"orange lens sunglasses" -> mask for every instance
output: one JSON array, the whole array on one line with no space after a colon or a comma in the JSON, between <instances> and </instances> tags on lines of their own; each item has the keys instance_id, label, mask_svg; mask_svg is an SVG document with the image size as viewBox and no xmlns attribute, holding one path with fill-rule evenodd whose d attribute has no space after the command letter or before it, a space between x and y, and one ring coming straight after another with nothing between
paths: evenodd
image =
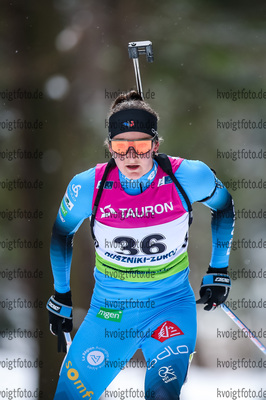
<instances>
[{"instance_id":1,"label":"orange lens sunglasses","mask_svg":"<svg viewBox=\"0 0 266 400\"><path fill-rule=\"evenodd\" d=\"M121 155L126 155L129 150L129 148L133 147L135 151L138 155L144 154L151 150L152 148L152 143L154 139L141 139L133 140L122 139L118 140L111 140L111 147L113 151Z\"/></svg>"}]
</instances>

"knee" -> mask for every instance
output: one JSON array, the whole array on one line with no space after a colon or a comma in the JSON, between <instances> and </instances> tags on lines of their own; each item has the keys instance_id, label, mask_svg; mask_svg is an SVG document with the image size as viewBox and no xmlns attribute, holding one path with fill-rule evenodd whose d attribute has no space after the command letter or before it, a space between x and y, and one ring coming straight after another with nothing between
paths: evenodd
<instances>
[{"instance_id":1,"label":"knee","mask_svg":"<svg viewBox=\"0 0 266 400\"><path fill-rule=\"evenodd\" d=\"M180 392L185 379L185 374L186 368L181 368L181 365L172 363L172 365L166 366L154 367L147 371L145 382L146 395L145 399L152 400L180 400Z\"/></svg>"}]
</instances>

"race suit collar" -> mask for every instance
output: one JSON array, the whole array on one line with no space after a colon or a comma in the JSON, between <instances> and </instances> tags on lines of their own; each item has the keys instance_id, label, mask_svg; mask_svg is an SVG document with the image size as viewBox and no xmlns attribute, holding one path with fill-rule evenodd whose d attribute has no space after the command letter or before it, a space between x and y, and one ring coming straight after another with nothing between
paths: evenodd
<instances>
[{"instance_id":1,"label":"race suit collar","mask_svg":"<svg viewBox=\"0 0 266 400\"><path fill-rule=\"evenodd\" d=\"M153 165L152 169L140 178L138 179L131 179L127 178L119 169L119 176L120 182L123 188L127 194L132 195L137 195L141 193L150 186L156 176L158 164L154 159L153 161Z\"/></svg>"}]
</instances>

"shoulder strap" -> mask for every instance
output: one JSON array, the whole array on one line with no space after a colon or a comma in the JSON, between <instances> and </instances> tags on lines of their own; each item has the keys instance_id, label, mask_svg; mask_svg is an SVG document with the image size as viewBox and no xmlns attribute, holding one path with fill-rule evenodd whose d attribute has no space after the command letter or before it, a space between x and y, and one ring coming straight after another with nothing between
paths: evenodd
<instances>
[{"instance_id":1,"label":"shoulder strap","mask_svg":"<svg viewBox=\"0 0 266 400\"><path fill-rule=\"evenodd\" d=\"M163 153L159 153L159 154L154 156L154 158L158 163L158 164L163 170L163 171L169 175L182 195L187 205L189 214L189 226L190 226L193 220L193 215L192 206L190 201L185 191L175 176L173 172L171 163L167 155Z\"/></svg>"},{"instance_id":2,"label":"shoulder strap","mask_svg":"<svg viewBox=\"0 0 266 400\"><path fill-rule=\"evenodd\" d=\"M198 202L204 202L210 199L211 198L212 198L216 191L217 187L217 186L215 183L215 187L212 193L208 196L201 200L198 200ZM210 168L215 176L215 181L216 179L216 171L214 169Z\"/></svg>"},{"instance_id":3,"label":"shoulder strap","mask_svg":"<svg viewBox=\"0 0 266 400\"><path fill-rule=\"evenodd\" d=\"M93 230L95 219L96 214L97 210L100 200L101 196L106 180L109 170L115 166L115 162L114 158L111 158L106 166L104 173L101 180L100 185L94 204L92 212L90 224L91 230L91 234L94 241L95 247L98 247L99 245L97 240L94 234L94 230Z\"/></svg>"}]
</instances>

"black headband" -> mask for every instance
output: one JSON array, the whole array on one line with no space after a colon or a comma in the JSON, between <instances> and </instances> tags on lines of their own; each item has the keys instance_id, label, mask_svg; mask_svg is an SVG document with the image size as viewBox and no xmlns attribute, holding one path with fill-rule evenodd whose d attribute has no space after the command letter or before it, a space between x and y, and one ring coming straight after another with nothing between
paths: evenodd
<instances>
[{"instance_id":1,"label":"black headband","mask_svg":"<svg viewBox=\"0 0 266 400\"><path fill-rule=\"evenodd\" d=\"M130 131L135 131L146 133L154 137L157 135L157 117L145 110L139 109L128 109L119 111L110 116L109 121L109 139L111 139L118 134Z\"/></svg>"}]
</instances>

